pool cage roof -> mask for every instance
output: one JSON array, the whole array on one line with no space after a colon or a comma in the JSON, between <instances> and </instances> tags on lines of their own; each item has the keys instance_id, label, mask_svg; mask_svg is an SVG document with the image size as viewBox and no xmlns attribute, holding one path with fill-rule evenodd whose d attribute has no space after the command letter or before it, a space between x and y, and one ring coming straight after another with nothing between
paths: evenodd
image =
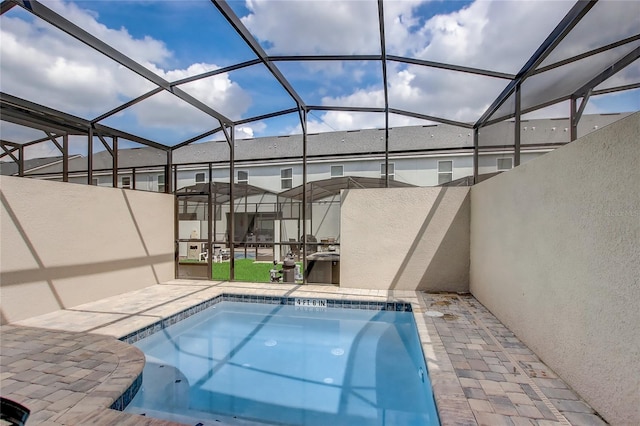
<instances>
[{"instance_id":1,"label":"pool cage roof","mask_svg":"<svg viewBox=\"0 0 640 426\"><path fill-rule=\"evenodd\" d=\"M386 150L388 155L388 129L395 124L440 123L474 129L475 156L479 152L478 132L482 127L508 119L519 121L523 114L567 102L573 134L589 100L601 95L627 93L637 98L640 87L640 1L514 2L426 2L419 4L378 0L355 2L224 2L79 2L75 3L4 0L0 5L2 17L1 145L0 160L13 160L24 172L25 148L48 142L66 163L70 153L68 136L83 136L87 145L89 183L94 139L113 155L116 170L118 147L144 145L166 152L168 168L172 165L172 152L183 146L217 137L227 141L233 163L233 147L246 130L270 129L272 135L306 134L344 119L348 126L386 129ZM514 132L514 166L519 164L519 133ZM463 44L452 45L450 35L465 39ZM483 28L482 19L495 27Z\"/></svg>"}]
</instances>

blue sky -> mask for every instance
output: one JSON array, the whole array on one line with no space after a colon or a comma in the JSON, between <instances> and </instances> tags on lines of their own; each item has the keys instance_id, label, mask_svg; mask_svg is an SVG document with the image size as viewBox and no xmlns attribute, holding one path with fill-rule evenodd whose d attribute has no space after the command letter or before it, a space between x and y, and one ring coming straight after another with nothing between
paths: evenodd
<instances>
[{"instance_id":1,"label":"blue sky","mask_svg":"<svg viewBox=\"0 0 640 426\"><path fill-rule=\"evenodd\" d=\"M572 6L573 1L433 1L407 0L385 2L386 53L390 54L515 74ZM255 58L253 54L208 0L164 1L76 1L46 0L45 5L171 82ZM1 17L2 42L0 54L2 91L82 117L92 119L154 88L148 82L16 7ZM228 3L267 52L272 55L380 54L376 1L287 0L235 0ZM388 68L390 107L458 121L475 122L507 84L506 80L390 62ZM277 66L308 105L382 107L384 96L379 62L332 63L330 62L277 62ZM296 106L294 102L261 64L183 85L179 87L234 121ZM218 126L212 118L168 94L162 92L123 112L102 122L171 146ZM640 2L607 2L607 9L594 10L576 36L560 48L559 55L576 54L637 33L637 23L629 16L639 16ZM309 132L383 127L384 115L317 111L309 116ZM257 137L301 132L297 113L252 123L237 128L239 137ZM624 94L591 99L586 113L640 110L639 90ZM640 82L640 68L637 63L616 77L616 85ZM565 116L569 113L565 104L532 114L540 116ZM413 118L391 115L391 126L425 124ZM16 129L5 125L1 128L6 136ZM596 57L592 68L601 66ZM540 77L535 84L548 84ZM591 31L595 22L601 31ZM635 49L637 43L622 48Z\"/></svg>"}]
</instances>

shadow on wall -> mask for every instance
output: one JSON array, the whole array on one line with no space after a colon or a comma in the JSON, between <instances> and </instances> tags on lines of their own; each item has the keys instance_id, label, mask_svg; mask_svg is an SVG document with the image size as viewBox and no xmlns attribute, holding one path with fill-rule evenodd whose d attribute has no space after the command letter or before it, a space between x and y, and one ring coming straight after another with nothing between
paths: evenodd
<instances>
[{"instance_id":1,"label":"shadow on wall","mask_svg":"<svg viewBox=\"0 0 640 426\"><path fill-rule=\"evenodd\" d=\"M0 290L2 298L0 325L61 309L67 309L77 305L157 283L173 265L173 253L159 247L155 236L151 235L147 225L139 222L146 214L144 205L145 199L129 199L136 196L119 189L89 188L61 183L34 181L30 179L3 177L0 195L2 226L2 262L0 266ZM85 192L100 190L112 198L103 206ZM125 230L130 238L126 241L120 241ZM100 222L111 215L115 218L107 223ZM74 206L73 215L67 206L71 201ZM110 227L106 233L100 229L102 225ZM83 214L90 219L84 221L78 220ZM69 196L75 188L80 194ZM62 200L51 206L54 199Z\"/></svg>"},{"instance_id":2,"label":"shadow on wall","mask_svg":"<svg viewBox=\"0 0 640 426\"><path fill-rule=\"evenodd\" d=\"M470 206L469 187L453 188L416 188L351 190L343 209L342 230L341 287L434 291L469 292L469 252Z\"/></svg>"},{"instance_id":3,"label":"shadow on wall","mask_svg":"<svg viewBox=\"0 0 640 426\"><path fill-rule=\"evenodd\" d=\"M416 290L429 291L469 292L469 284L470 240L469 236L470 222L470 196L468 190L462 199L459 194L450 193L447 198L448 188L438 188L439 192L422 225L394 278L391 284L390 289L403 289L412 287L413 282ZM416 273L424 271L418 282L415 281ZM413 265L414 271L408 270L409 265Z\"/></svg>"}]
</instances>

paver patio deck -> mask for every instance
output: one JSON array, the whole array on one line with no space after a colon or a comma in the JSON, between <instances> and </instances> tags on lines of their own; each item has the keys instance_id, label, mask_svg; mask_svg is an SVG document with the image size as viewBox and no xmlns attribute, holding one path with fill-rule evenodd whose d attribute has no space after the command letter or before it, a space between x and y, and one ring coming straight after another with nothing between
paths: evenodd
<instances>
[{"instance_id":1,"label":"paver patio deck","mask_svg":"<svg viewBox=\"0 0 640 426\"><path fill-rule=\"evenodd\" d=\"M452 294L427 294L418 292L347 289L330 286L214 282L204 281L174 280L169 282L64 310L57 311L2 327L0 389L2 395L26 405L33 411L27 424L169 425L174 423L108 409L136 379L144 366L144 355L136 348L115 340L222 293L272 296L337 298L354 300L399 301L412 303L418 329L442 425L602 425L606 424L592 409L472 296ZM224 419L214 424L233 424Z\"/></svg>"}]
</instances>

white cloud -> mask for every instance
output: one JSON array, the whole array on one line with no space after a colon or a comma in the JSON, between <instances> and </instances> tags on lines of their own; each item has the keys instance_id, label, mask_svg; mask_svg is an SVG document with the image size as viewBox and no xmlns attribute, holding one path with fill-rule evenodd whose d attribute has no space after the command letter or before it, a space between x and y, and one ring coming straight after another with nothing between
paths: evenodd
<instances>
[{"instance_id":1,"label":"white cloud","mask_svg":"<svg viewBox=\"0 0 640 426\"><path fill-rule=\"evenodd\" d=\"M317 1L290 1L248 0L246 5L251 14L241 18L252 34L269 45L268 52L272 54L365 54L378 52L381 48L377 20L378 15L376 2L368 1L337 1L333 0Z\"/></svg>"},{"instance_id":2,"label":"white cloud","mask_svg":"<svg viewBox=\"0 0 640 426\"><path fill-rule=\"evenodd\" d=\"M478 1L449 14L435 15L427 19L419 14L427 2L420 1L384 2L385 12L385 30L387 53L452 64L514 73L519 70L574 3L562 1L546 2ZM288 2L280 8L271 7L274 2L257 0L248 2L251 13L242 20L267 47L269 53L305 53L309 54L380 53L377 17L366 15L365 2L349 2L345 8L327 6L327 2ZM390 107L468 123L477 120L509 81L464 73L393 63L387 66ZM322 99L322 104L360 107L384 106L383 89L363 79L361 85L354 84L352 92L338 96L328 93ZM328 112L321 115L323 121L333 128L344 129L370 124L368 120L349 112ZM322 81L324 87L330 87L332 79L346 79L338 73L354 70L343 67L329 72L308 66L308 71ZM358 18L350 22L344 19L347 8ZM365 39L352 36L352 29L366 35ZM380 118L375 118L377 125L384 125ZM326 132L328 125L318 124ZM291 36L298 33L300 37Z\"/></svg>"},{"instance_id":3,"label":"white cloud","mask_svg":"<svg viewBox=\"0 0 640 426\"><path fill-rule=\"evenodd\" d=\"M51 26L37 19L32 22L23 19L21 13L2 15L0 54L2 69L1 90L28 100L86 118L94 118L152 89L154 85ZM53 0L45 4L100 39L105 40L111 45L168 81L172 81L219 68L216 64L196 63L182 69L165 69L173 54L161 40L156 40L148 36L135 38L125 28L111 29L100 23L97 15L72 3ZM123 130L145 133L145 128L174 129L177 138L216 127L217 121L165 92L147 99L129 110L134 116L134 128ZM250 96L225 74L180 86L188 93L226 115L236 119L246 111L251 102Z\"/></svg>"}]
</instances>

